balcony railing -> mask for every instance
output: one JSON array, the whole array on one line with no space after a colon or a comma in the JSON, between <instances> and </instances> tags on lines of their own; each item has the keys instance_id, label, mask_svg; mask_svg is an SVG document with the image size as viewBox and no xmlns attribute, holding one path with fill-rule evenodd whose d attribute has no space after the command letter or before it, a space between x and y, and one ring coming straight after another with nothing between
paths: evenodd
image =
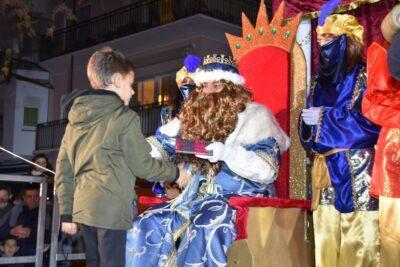
<instances>
[{"instance_id":1,"label":"balcony railing","mask_svg":"<svg viewBox=\"0 0 400 267\"><path fill-rule=\"evenodd\" d=\"M257 14L259 2L258 0L145 0L115 10L100 16L92 18L86 21L55 31L51 39L43 38L41 42L41 51L40 58L43 60L88 47L124 36L145 30L198 14L204 14L228 22L239 25L241 24L241 12L244 12L253 22ZM267 1L267 7L269 13L271 9L270 1Z\"/></svg>"},{"instance_id":2,"label":"balcony railing","mask_svg":"<svg viewBox=\"0 0 400 267\"><path fill-rule=\"evenodd\" d=\"M36 150L57 149L60 147L61 141L65 131L66 126L68 122L67 118L62 120L52 121L40 124L37 125L36 138ZM139 106L133 108L139 116L141 121L141 129L144 135L147 136L154 134L159 124L161 118L160 116L163 105L158 103L154 104Z\"/></svg>"}]
</instances>

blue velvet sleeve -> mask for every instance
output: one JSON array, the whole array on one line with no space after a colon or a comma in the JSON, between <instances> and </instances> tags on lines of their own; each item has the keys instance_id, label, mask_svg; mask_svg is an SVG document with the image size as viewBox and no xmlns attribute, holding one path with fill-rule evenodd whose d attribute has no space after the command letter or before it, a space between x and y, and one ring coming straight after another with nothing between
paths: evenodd
<instances>
[{"instance_id":1,"label":"blue velvet sleeve","mask_svg":"<svg viewBox=\"0 0 400 267\"><path fill-rule=\"evenodd\" d=\"M352 149L373 147L379 134L380 127L374 124L362 115L361 110L361 103L366 89L364 81L362 79L358 85L353 90L349 87L340 89L345 90L350 94L344 94L345 98L336 100L339 101L333 106L326 106L322 105L323 111L318 124L313 126L307 126L299 117L299 135L303 145L306 150L312 149L318 152L324 152L330 149L337 148L354 148ZM313 106L313 99L307 98L307 107Z\"/></svg>"},{"instance_id":2,"label":"blue velvet sleeve","mask_svg":"<svg viewBox=\"0 0 400 267\"><path fill-rule=\"evenodd\" d=\"M301 116L299 116L298 125L298 129L300 140L304 149L307 150L307 151L312 149L314 145L315 135L315 130L312 129L314 128L304 123Z\"/></svg>"},{"instance_id":3,"label":"blue velvet sleeve","mask_svg":"<svg viewBox=\"0 0 400 267\"><path fill-rule=\"evenodd\" d=\"M351 109L346 108L324 107L322 118L319 125L316 126L316 137L315 142L321 145L333 148L365 148L374 146L379 132L380 128L372 123L361 114L358 107Z\"/></svg>"}]
</instances>

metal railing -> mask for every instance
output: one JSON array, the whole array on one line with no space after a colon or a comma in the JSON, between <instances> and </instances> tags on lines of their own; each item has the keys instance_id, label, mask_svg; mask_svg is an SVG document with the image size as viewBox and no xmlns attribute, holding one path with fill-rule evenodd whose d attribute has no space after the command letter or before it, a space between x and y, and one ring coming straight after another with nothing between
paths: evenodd
<instances>
[{"instance_id":1,"label":"metal railing","mask_svg":"<svg viewBox=\"0 0 400 267\"><path fill-rule=\"evenodd\" d=\"M117 38L152 28L177 20L198 14L202 14L235 24L241 25L241 12L244 12L250 19L254 21L257 14L259 4L259 0L149 0L145 0L115 10L111 12L90 19L55 31L51 39L43 37L41 41L41 48L40 59L43 60L85 48ZM270 1L267 1L267 7L269 13L272 10Z\"/></svg>"},{"instance_id":2,"label":"metal railing","mask_svg":"<svg viewBox=\"0 0 400 267\"><path fill-rule=\"evenodd\" d=\"M60 147L61 141L65 131L66 126L68 122L67 118L62 120L59 120L38 124L36 130L36 150L56 149ZM163 103L157 103L146 105L133 107L132 109L136 111L140 118L141 122L141 128L143 135L148 136L154 134L159 124L160 120L160 116L161 110L164 105Z\"/></svg>"},{"instance_id":3,"label":"metal railing","mask_svg":"<svg viewBox=\"0 0 400 267\"><path fill-rule=\"evenodd\" d=\"M68 121L66 118L61 120L51 121L44 123L38 124L36 128L36 150L54 149L60 147L61 141L64 134L65 130Z\"/></svg>"},{"instance_id":4,"label":"metal railing","mask_svg":"<svg viewBox=\"0 0 400 267\"><path fill-rule=\"evenodd\" d=\"M161 118L161 110L163 106L165 106L166 105L161 103L157 103L155 104L151 104L134 107L133 108L139 116L140 117L141 129L144 136L149 136L155 133L160 122Z\"/></svg>"},{"instance_id":5,"label":"metal railing","mask_svg":"<svg viewBox=\"0 0 400 267\"><path fill-rule=\"evenodd\" d=\"M12 175L0 174L0 181L11 182L23 182L40 183L40 198L37 233L36 254L31 256L0 257L0 265L11 264L35 263L35 267L39 267L43 266L44 241L45 229L46 204L47 194L47 183L45 177L37 176L28 176ZM56 195L54 199L52 215L52 226L51 235L50 252L49 267L56 267L58 261L86 260L85 253L71 253L67 255L58 253L59 241L60 217Z\"/></svg>"},{"instance_id":6,"label":"metal railing","mask_svg":"<svg viewBox=\"0 0 400 267\"><path fill-rule=\"evenodd\" d=\"M87 259L85 253L69 253L66 255L59 253L58 252L59 241L60 217L57 197L55 194L54 199L52 218L52 230L50 251L50 255L49 266L52 267L57 267L57 262L62 261L83 260Z\"/></svg>"},{"instance_id":7,"label":"metal railing","mask_svg":"<svg viewBox=\"0 0 400 267\"><path fill-rule=\"evenodd\" d=\"M0 174L0 181L23 182L40 183L40 199L39 204L38 225L37 229L36 252L36 256L27 256L5 257L0 257L0 265L8 264L27 263L35 263L35 267L39 267L43 266L44 239L45 231L46 200L47 196L47 183L45 177L33 176L11 175L4 174Z\"/></svg>"}]
</instances>

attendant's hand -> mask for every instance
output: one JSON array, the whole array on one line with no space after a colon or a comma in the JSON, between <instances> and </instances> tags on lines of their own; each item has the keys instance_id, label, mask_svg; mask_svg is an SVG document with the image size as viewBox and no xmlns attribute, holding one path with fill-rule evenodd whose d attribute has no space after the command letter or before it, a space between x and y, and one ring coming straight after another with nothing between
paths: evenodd
<instances>
[{"instance_id":1,"label":"attendant's hand","mask_svg":"<svg viewBox=\"0 0 400 267\"><path fill-rule=\"evenodd\" d=\"M181 128L181 124L178 118L174 118L174 119L159 128L159 131L163 134L170 137L174 137L174 136L178 135L179 132Z\"/></svg>"},{"instance_id":2,"label":"attendant's hand","mask_svg":"<svg viewBox=\"0 0 400 267\"><path fill-rule=\"evenodd\" d=\"M188 185L191 179L191 175L184 169L184 163L179 163L178 166L180 172L179 177L175 182L180 188L184 188L187 184Z\"/></svg>"},{"instance_id":3,"label":"attendant's hand","mask_svg":"<svg viewBox=\"0 0 400 267\"><path fill-rule=\"evenodd\" d=\"M75 235L77 233L78 229L78 227L76 223L63 222L62 225L62 232L63 232L70 235Z\"/></svg>"},{"instance_id":4,"label":"attendant's hand","mask_svg":"<svg viewBox=\"0 0 400 267\"><path fill-rule=\"evenodd\" d=\"M310 107L312 108L304 109L303 108L302 112L301 116L305 124L310 125L308 126L317 125L322 112L322 108L320 107Z\"/></svg>"}]
</instances>

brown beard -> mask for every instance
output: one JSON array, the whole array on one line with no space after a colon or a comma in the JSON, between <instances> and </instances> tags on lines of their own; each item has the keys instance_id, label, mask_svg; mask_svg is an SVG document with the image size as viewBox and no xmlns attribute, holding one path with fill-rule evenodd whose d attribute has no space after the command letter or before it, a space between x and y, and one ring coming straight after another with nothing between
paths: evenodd
<instances>
[{"instance_id":1,"label":"brown beard","mask_svg":"<svg viewBox=\"0 0 400 267\"><path fill-rule=\"evenodd\" d=\"M178 116L182 125L180 135L183 139L192 140L200 140L216 142L225 142L226 138L233 132L236 127L239 113L244 111L247 103L251 101L252 97L251 93L242 87L229 82L223 81L224 89L220 92L207 94L202 92L201 87L191 93L187 102L183 105L181 113ZM212 169L216 173L220 167L220 163L211 163L208 161L200 161L196 156L189 156L184 161L181 157L177 157L177 161L182 161L193 163L200 169L203 174L208 170Z\"/></svg>"}]
</instances>

